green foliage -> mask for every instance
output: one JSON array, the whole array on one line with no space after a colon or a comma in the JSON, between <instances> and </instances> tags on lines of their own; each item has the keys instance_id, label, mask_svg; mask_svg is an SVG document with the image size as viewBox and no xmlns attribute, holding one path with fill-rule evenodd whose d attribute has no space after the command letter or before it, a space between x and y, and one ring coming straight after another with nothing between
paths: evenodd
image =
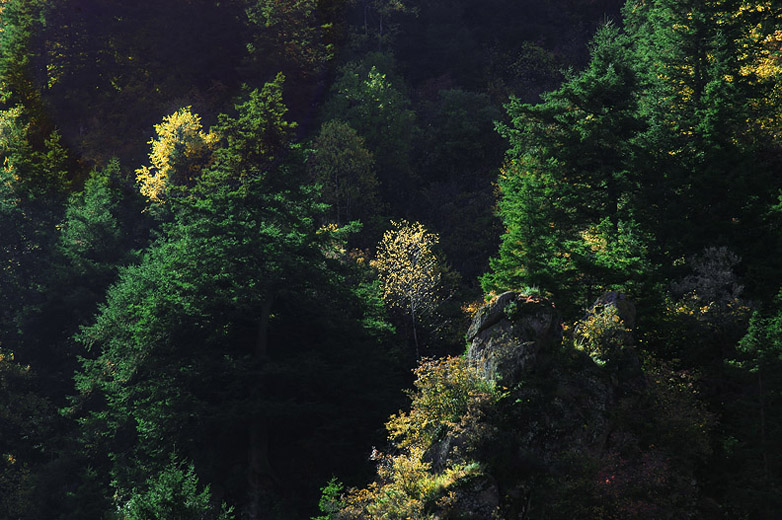
<instances>
[{"instance_id":1,"label":"green foliage","mask_svg":"<svg viewBox=\"0 0 782 520\"><path fill-rule=\"evenodd\" d=\"M502 118L502 111L483 93L456 89L440 90L436 99L428 103L423 102L418 110L420 126L426 130L417 141L414 150L414 168L425 185L417 198L427 221L441 231L441 246L455 269L470 283L487 269L488 253L496 249L501 228L494 214L496 169L501 163L504 150L502 138L494 131L494 122Z\"/></svg>"},{"instance_id":2,"label":"green foliage","mask_svg":"<svg viewBox=\"0 0 782 520\"><path fill-rule=\"evenodd\" d=\"M248 357L266 356L265 308L284 291L294 291L304 283L314 283L323 264L313 221L306 213L293 213L307 210L307 198L297 201L295 192L288 197L279 193L265 193L258 178L235 189L226 187L206 198L184 203L177 211L178 219L148 251L139 265L124 269L117 284L108 291L107 301L92 324L79 336L86 347L93 349L95 359L85 359L83 372L77 376L78 389L86 397L93 393L105 396L107 408L94 410L85 424L90 430L114 432L121 441L121 431L138 438L137 452L133 457L122 444L115 448L117 479L123 487L132 474L135 459L139 461L158 461L178 438L193 439L187 431L202 420L213 428L230 402L235 417L256 414L260 402L251 398L259 389L251 381L259 367L246 361ZM212 394L206 389L220 387L226 391ZM238 388L256 388L248 396ZM193 409L202 411L193 417Z\"/></svg>"},{"instance_id":3,"label":"green foliage","mask_svg":"<svg viewBox=\"0 0 782 520\"><path fill-rule=\"evenodd\" d=\"M307 180L301 157L286 144L292 125L282 120L284 110L277 83L239 103L236 117L222 116L217 130L221 138L214 162L182 197L170 197L171 221L163 223L157 239L148 247L137 264L124 267L93 321L77 337L88 352L76 377L78 393L71 411L79 414L84 446L108 455L115 494L123 501L148 476L162 472L171 452L192 458L215 481L229 478L234 501L249 496L250 507L267 512L280 503L272 483L296 481L309 471L305 463L323 443L334 446L325 457L338 461L347 450L335 430L350 422L355 435L366 430L365 417L384 407L376 403L385 390L383 375L394 365L377 365L385 357L376 340L385 332L361 327L362 304L345 281L347 270L337 249L339 230L320 229L323 206ZM345 396L356 392L373 405L358 410ZM247 468L241 475L231 471L236 465Z\"/></svg>"},{"instance_id":4,"label":"green foliage","mask_svg":"<svg viewBox=\"0 0 782 520\"><path fill-rule=\"evenodd\" d=\"M31 141L31 125L26 111L19 106L0 112L0 219L0 298L3 302L0 314L0 340L6 346L12 348L27 361L38 361L33 357L39 353L45 358L45 354L34 349L20 348L25 331L25 321L38 310L43 294L47 272L54 259L53 254L57 236L56 225L59 221L68 183L65 178L64 164L68 161L55 133L39 149Z\"/></svg>"},{"instance_id":5,"label":"green foliage","mask_svg":"<svg viewBox=\"0 0 782 520\"><path fill-rule=\"evenodd\" d=\"M501 158L503 150L502 140L493 130L495 122L501 119L502 113L485 94L458 89L440 90L436 100L422 110L427 130L422 136L423 143L419 145L423 163L419 166L426 174L426 179L430 181L443 181L458 182L470 188L480 185L480 181L488 178L480 175L492 171Z\"/></svg>"},{"instance_id":6,"label":"green foliage","mask_svg":"<svg viewBox=\"0 0 782 520\"><path fill-rule=\"evenodd\" d=\"M739 342L738 352L747 358L741 364L753 372L757 372L765 368L771 367L782 361L782 321L782 312L767 317L755 311L750 321L746 336ZM777 308L782 302L782 292L777 299Z\"/></svg>"},{"instance_id":7,"label":"green foliage","mask_svg":"<svg viewBox=\"0 0 782 520\"><path fill-rule=\"evenodd\" d=\"M377 194L378 182L374 172L374 157L364 146L364 141L348 124L338 121L330 121L322 125L320 132L313 145L313 151L307 162L307 168L314 181L321 185L323 198L330 206L329 217L339 225L355 219L368 220L377 209Z\"/></svg>"},{"instance_id":8,"label":"green foliage","mask_svg":"<svg viewBox=\"0 0 782 520\"><path fill-rule=\"evenodd\" d=\"M629 40L609 23L597 33L591 47L592 60L586 70L569 78L559 89L544 96L544 102L538 105L523 104L513 99L507 108L512 121L510 126L500 125L500 131L511 143L506 165L501 172L499 213L506 226L498 258L492 260L492 272L483 277L484 290L502 291L534 284L552 293L561 305L584 306L607 287L628 287L649 274L652 267L647 258L648 239L639 222L637 160L641 157L634 140L643 126L636 113L638 81L627 49Z\"/></svg>"},{"instance_id":9,"label":"green foliage","mask_svg":"<svg viewBox=\"0 0 782 520\"><path fill-rule=\"evenodd\" d=\"M63 255L70 264L69 268L81 275L104 277L115 269L121 254L123 241L122 224L119 220L119 205L122 200L120 190L116 187L120 174L119 163L115 159L102 170L93 170L85 183L82 191L72 195L66 208L64 222L60 229L59 247Z\"/></svg>"},{"instance_id":10,"label":"green foliage","mask_svg":"<svg viewBox=\"0 0 782 520\"><path fill-rule=\"evenodd\" d=\"M246 15L253 34L252 41L248 44L249 60L256 67L263 69L291 69L301 75L308 76L317 74L333 56L334 44L328 41L327 34L332 25L324 22L324 17L319 11L320 4L314 0L297 0L289 3L277 0L243 0Z\"/></svg>"},{"instance_id":11,"label":"green foliage","mask_svg":"<svg viewBox=\"0 0 782 520\"><path fill-rule=\"evenodd\" d=\"M59 132L53 131L44 138L42 142L37 142L36 129L27 110L18 105L7 110L0 111L0 159L3 163L3 167L15 177L20 186L20 195L26 199L33 200L37 198L49 201L61 199L70 186L71 166L67 150L63 145Z\"/></svg>"},{"instance_id":12,"label":"green foliage","mask_svg":"<svg viewBox=\"0 0 782 520\"><path fill-rule=\"evenodd\" d=\"M215 152L215 165L202 175L188 197L171 199L173 219L137 265L124 268L93 323L81 331L80 340L91 352L77 378L77 387L85 400L91 395L101 395L103 402L90 406L83 421L86 436L114 456L113 472L120 493L127 492L144 474L155 473L175 443L194 451L194 444L207 441L205 435L192 436L186 432L202 420L210 429L220 422L226 405L233 410L232 417L259 415L258 384L251 383L267 350L270 306L285 291L294 291L318 279L325 262L314 218L318 210L311 190L296 183L302 176L301 168L266 169L273 154L282 153L282 139L291 125L279 119L284 113L279 90L282 84L276 83L263 90L264 100L256 90L239 106L237 118L221 117L221 148ZM208 388L224 389L212 396Z\"/></svg>"},{"instance_id":13,"label":"green foliage","mask_svg":"<svg viewBox=\"0 0 782 520\"><path fill-rule=\"evenodd\" d=\"M401 452L394 455L385 455L374 450L371 458L377 462L378 480L365 489L350 491L341 497L341 509L334 518L341 519L436 519L435 510L446 511L445 515L460 515L456 497L459 487L482 474L480 465L462 458L448 462L442 470L432 471L432 464L425 460L425 453L434 441L440 440L449 432L467 439L467 451L476 442L477 428L483 411L491 407L497 396L492 386L480 377L464 359L451 357L438 360L424 359L416 370L415 390L409 393L412 400L410 411L392 416L387 425L390 439Z\"/></svg>"},{"instance_id":14,"label":"green foliage","mask_svg":"<svg viewBox=\"0 0 782 520\"><path fill-rule=\"evenodd\" d=\"M9 518L20 517L35 509L36 505L33 500L35 473L41 458L41 446L47 436L51 434L51 405L36 393L29 366L20 365L14 358L14 354L0 347L0 423L3 427L0 431L0 488L4 489L0 496L0 517Z\"/></svg>"},{"instance_id":15,"label":"green foliage","mask_svg":"<svg viewBox=\"0 0 782 520\"><path fill-rule=\"evenodd\" d=\"M412 401L410 412L393 415L387 425L390 439L400 448L425 448L446 431L462 426L479 412L480 407L489 405L498 397L492 384L482 378L462 357L449 357L437 360L424 358L415 371L416 379L414 383L415 390L407 392Z\"/></svg>"},{"instance_id":16,"label":"green foliage","mask_svg":"<svg viewBox=\"0 0 782 520\"><path fill-rule=\"evenodd\" d=\"M782 469L775 454L781 449L779 408L782 401L782 380L779 375L782 361L782 292L771 307L753 314L746 334L739 342L737 348L737 359L731 360L730 364L741 369L747 375L738 380L744 384L744 393L726 410L730 413L726 418L729 448L725 450L728 462L733 467L736 480L733 487L728 491L728 502L732 508L748 510L760 517L769 517L780 507L779 492L782 487Z\"/></svg>"},{"instance_id":17,"label":"green foliage","mask_svg":"<svg viewBox=\"0 0 782 520\"><path fill-rule=\"evenodd\" d=\"M771 37L771 27L759 21L766 16L776 16L769 5L751 5L738 3L657 0L653 2L629 2L625 8L626 29L635 42L633 50L644 95L639 98L639 109L648 126L639 138L639 144L648 151L643 183L657 186L645 196L648 205L660 204L660 208L647 223L665 252L677 259L718 243L753 260L749 270L762 269L771 260L756 245L769 228L762 217L773 202L770 193L778 190L777 180L770 176L769 164L756 159L763 149L776 148L754 120L756 110L770 94L771 83L760 85L750 71L759 60L762 47L755 38ZM776 288L778 281L770 271L765 271L758 288L767 298L767 282ZM680 225L684 220L690 223L684 228Z\"/></svg>"},{"instance_id":18,"label":"green foliage","mask_svg":"<svg viewBox=\"0 0 782 520\"><path fill-rule=\"evenodd\" d=\"M365 140L366 146L374 156L383 199L394 204L401 204L414 183L410 163L410 154L415 132L415 113L410 108L410 102L397 85L391 82L380 67L366 63L348 63L332 86L332 93L324 109L324 118L328 120L340 119L345 121Z\"/></svg>"},{"instance_id":19,"label":"green foliage","mask_svg":"<svg viewBox=\"0 0 782 520\"><path fill-rule=\"evenodd\" d=\"M211 177L202 181L207 190L214 188L214 183L225 182L231 179L242 179L248 177L263 175L264 170L276 162L282 160L289 151L296 123L286 120L287 108L283 101L283 88L285 76L278 73L274 80L266 83L261 90L254 89L246 93L241 102L234 107L237 112L235 118L221 114L218 125L212 130L218 134L221 141L218 149L215 153L215 164L211 169ZM273 179L268 181L274 186Z\"/></svg>"},{"instance_id":20,"label":"green foliage","mask_svg":"<svg viewBox=\"0 0 782 520\"><path fill-rule=\"evenodd\" d=\"M379 53L391 47L399 31L399 19L404 19L404 15L416 15L417 9L407 0L368 0L361 3L361 18L353 38L353 45L362 45L369 49L376 49Z\"/></svg>"},{"instance_id":21,"label":"green foliage","mask_svg":"<svg viewBox=\"0 0 782 520\"><path fill-rule=\"evenodd\" d=\"M319 511L324 514L313 518L310 520L336 520L336 515L340 509L344 507L345 503L341 499L345 486L334 477L321 490L322 494L319 503Z\"/></svg>"},{"instance_id":22,"label":"green foliage","mask_svg":"<svg viewBox=\"0 0 782 520\"><path fill-rule=\"evenodd\" d=\"M354 292L359 300L363 302L363 307L364 317L362 321L364 327L379 339L387 335L395 333L395 328L390 322L388 314L388 310L382 298L382 291L380 287L380 281L375 277L374 272L368 268L359 266L358 268L364 275L367 279L357 281Z\"/></svg>"},{"instance_id":23,"label":"green foliage","mask_svg":"<svg viewBox=\"0 0 782 520\"><path fill-rule=\"evenodd\" d=\"M248 19L242 15L242 2L238 0L223 2L163 0L152 3L131 3L114 0L103 1L98 9L76 0L64 0L60 2L40 2L38 25L33 34L27 69L35 93L46 105L47 115L57 122L66 140L90 164L103 164L116 155L126 164L139 164L146 144L143 136L151 137L151 125L177 108L193 104L211 115L237 92L240 81L238 72L250 36ZM264 80L279 68L264 74Z\"/></svg>"},{"instance_id":24,"label":"green foliage","mask_svg":"<svg viewBox=\"0 0 782 520\"><path fill-rule=\"evenodd\" d=\"M199 482L192 463L186 466L183 462L172 461L160 474L147 480L145 491L136 491L133 496L121 509L120 516L121 520L232 520L234 517L232 509L227 509L223 503L221 510L212 503L211 495L208 484L199 492Z\"/></svg>"},{"instance_id":25,"label":"green foliage","mask_svg":"<svg viewBox=\"0 0 782 520\"><path fill-rule=\"evenodd\" d=\"M458 297L439 305L443 285L459 283L432 251L437 238L420 226L398 226L378 253L379 280L364 252L347 249L372 245L387 214L427 222L442 233L441 246L467 280L479 274L502 231L501 249L481 282L485 291L539 287L571 321L604 290L625 291L639 304L634 336L613 308L592 309L568 334L585 354L559 351L502 396L462 360L425 361L417 371L411 409L388 421L394 455L374 454L380 480L363 491L345 491L334 479L324 489L320 520L491 517L496 511L471 512L471 504L496 497L506 517L601 518L775 517L782 494L780 301L769 304L780 285L782 86L782 8L774 1L629 0L622 24L603 24L586 53L582 37L619 9L619 1L433 0L154 0L0 0L0 518L226 518L208 492L242 508L244 517L301 518L316 501L316 484L336 473L355 483L367 462L358 451L397 400L392 374L403 347L389 316L409 312L415 321L426 315L424 345L452 352L466 324L454 326ZM144 197L132 189L133 174L108 157L136 167ZM77 394L59 419L53 412L73 391L74 370ZM636 353L655 354L640 378ZM633 378L614 377L624 361L633 362ZM508 148L497 186L492 184L504 148ZM492 218L495 189L502 227ZM510 319L524 309L507 306ZM581 71L559 72L570 63Z\"/></svg>"},{"instance_id":26,"label":"green foliage","mask_svg":"<svg viewBox=\"0 0 782 520\"><path fill-rule=\"evenodd\" d=\"M33 37L41 30L43 2L35 0L14 0L3 3L2 12L0 38L0 47L2 51L0 55L0 100L6 107L21 105L31 109L38 109L40 101L38 92L33 82L33 72L30 67L30 63L35 57L37 53L33 43Z\"/></svg>"}]
</instances>

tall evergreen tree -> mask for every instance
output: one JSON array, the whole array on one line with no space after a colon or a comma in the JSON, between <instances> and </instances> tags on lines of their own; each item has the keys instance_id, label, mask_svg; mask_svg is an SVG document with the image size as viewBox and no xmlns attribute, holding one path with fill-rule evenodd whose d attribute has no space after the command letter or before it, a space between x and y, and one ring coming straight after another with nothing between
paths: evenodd
<instances>
[{"instance_id":1,"label":"tall evergreen tree","mask_svg":"<svg viewBox=\"0 0 782 520\"><path fill-rule=\"evenodd\" d=\"M356 362L372 363L372 339L358 323L361 313L330 250L328 233L318 231L320 207L314 190L306 186L306 173L298 153L288 151L292 127L284 120L280 78L238 105L237 117L223 117L215 131L223 138L214 163L193 188L184 187L169 197L173 218L137 265L124 269L93 323L82 331L79 339L92 351L76 380L82 402L85 439L110 455L118 496L124 498L149 475L160 472L172 452L190 457L220 495L248 504L246 513L252 518L264 517L292 477L287 463L293 459L306 466L306 456L315 456L306 442L320 419L332 427L338 413L326 399L363 380L339 375ZM236 466L245 469L246 481L241 481Z\"/></svg>"},{"instance_id":2,"label":"tall evergreen tree","mask_svg":"<svg viewBox=\"0 0 782 520\"><path fill-rule=\"evenodd\" d=\"M492 271L483 278L485 290L504 290L535 286L553 293L559 304L576 306L584 305L608 287L628 287L649 273L648 247L638 200L640 191L638 167L642 154L635 141L644 124L637 116L637 78L628 49L628 39L609 23L598 32L591 46L592 59L586 70L569 78L560 89L544 95L544 102L537 105L522 104L514 100L507 106L512 121L510 126L500 126L500 131L511 143L499 182L501 193L499 211L508 232L503 236L499 256L492 261Z\"/></svg>"},{"instance_id":3,"label":"tall evergreen tree","mask_svg":"<svg viewBox=\"0 0 782 520\"><path fill-rule=\"evenodd\" d=\"M655 0L650 2L629 1L624 10L626 30L634 42L633 58L638 63L643 94L640 101L641 114L649 126L638 141L648 153L643 183L648 186L645 205L656 208L656 217L649 221L664 250L673 258L681 258L713 245L727 246L751 262L750 270L765 270L766 255L756 247L768 230L765 218L780 183L773 171L779 166L768 160L768 142L756 126L757 108L768 95L769 82L759 82L751 66L758 63L759 32L768 34L770 29L759 22L758 11L740 2L724 0L718 2Z\"/></svg>"},{"instance_id":4,"label":"tall evergreen tree","mask_svg":"<svg viewBox=\"0 0 782 520\"><path fill-rule=\"evenodd\" d=\"M388 58L383 55L370 55L364 63L350 63L346 65L332 87L332 94L324 108L325 119L343 119L364 139L366 146L374 155L381 196L384 202L391 204L393 210L401 211L408 204L416 183L410 162L410 155L416 131L415 121L416 115L410 107L410 102L398 85L393 83L384 69L371 62L377 61L389 67Z\"/></svg>"}]
</instances>

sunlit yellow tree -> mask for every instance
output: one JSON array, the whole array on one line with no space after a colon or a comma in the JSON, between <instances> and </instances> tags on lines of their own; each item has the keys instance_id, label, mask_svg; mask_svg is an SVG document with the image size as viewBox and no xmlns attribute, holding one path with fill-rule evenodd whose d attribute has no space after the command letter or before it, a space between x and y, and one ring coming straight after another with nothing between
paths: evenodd
<instances>
[{"instance_id":1,"label":"sunlit yellow tree","mask_svg":"<svg viewBox=\"0 0 782 520\"><path fill-rule=\"evenodd\" d=\"M431 310L437 303L442 276L442 265L432 248L440 241L438 235L428 232L423 225L417 222L412 224L402 220L397 222L392 221L392 228L386 232L378 246L376 258L374 265L378 271L384 301L390 306L405 310L411 317L413 335L417 357L420 353L416 329L416 320L424 313Z\"/></svg>"},{"instance_id":2,"label":"sunlit yellow tree","mask_svg":"<svg viewBox=\"0 0 782 520\"><path fill-rule=\"evenodd\" d=\"M191 107L187 106L164 118L162 122L154 126L157 137L150 140L151 149L149 157L152 166L143 166L135 171L141 194L155 202L162 201L170 185L190 184L199 176L202 169L209 162L209 158L218 141L218 136L215 132L204 133L199 115L191 113Z\"/></svg>"}]
</instances>

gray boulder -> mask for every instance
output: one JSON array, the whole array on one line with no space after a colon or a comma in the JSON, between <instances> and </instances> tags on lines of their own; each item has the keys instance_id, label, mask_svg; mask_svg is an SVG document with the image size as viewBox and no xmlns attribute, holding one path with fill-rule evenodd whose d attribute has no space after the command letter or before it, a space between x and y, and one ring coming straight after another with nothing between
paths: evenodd
<instances>
[{"instance_id":1,"label":"gray boulder","mask_svg":"<svg viewBox=\"0 0 782 520\"><path fill-rule=\"evenodd\" d=\"M550 302L542 298L530 297L513 292L506 292L479 310L473 320L466 337L469 344L467 356L485 378L504 386L511 386L520 381L524 375L533 371L547 352L560 345L562 338L562 328L559 313Z\"/></svg>"}]
</instances>

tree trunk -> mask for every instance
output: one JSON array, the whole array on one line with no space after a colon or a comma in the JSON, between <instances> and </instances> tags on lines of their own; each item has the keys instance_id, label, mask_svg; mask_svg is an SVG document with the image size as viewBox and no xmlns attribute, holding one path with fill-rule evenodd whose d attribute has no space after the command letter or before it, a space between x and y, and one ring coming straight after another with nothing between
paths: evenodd
<instances>
[{"instance_id":1,"label":"tree trunk","mask_svg":"<svg viewBox=\"0 0 782 520\"><path fill-rule=\"evenodd\" d=\"M275 476L268 457L269 449L269 442L268 419L263 412L257 412L251 421L248 438L249 443L248 456L248 480L250 496L250 501L248 512L250 520L259 520L263 515L262 506L263 498L278 487L278 481ZM268 356L268 325L273 299L270 295L262 304L254 354L254 361L260 365Z\"/></svg>"},{"instance_id":2,"label":"tree trunk","mask_svg":"<svg viewBox=\"0 0 782 520\"><path fill-rule=\"evenodd\" d=\"M254 359L259 362L265 360L268 354L268 325L273 298L269 295L264 301L261 308L261 313L259 317L259 323L256 341Z\"/></svg>"},{"instance_id":3,"label":"tree trunk","mask_svg":"<svg viewBox=\"0 0 782 520\"><path fill-rule=\"evenodd\" d=\"M764 486L767 491L769 488L769 467L768 456L766 448L766 438L767 434L766 429L765 400L762 377L762 368L759 367L757 372L760 410L760 416L761 452L763 465L764 481Z\"/></svg>"},{"instance_id":4,"label":"tree trunk","mask_svg":"<svg viewBox=\"0 0 782 520\"><path fill-rule=\"evenodd\" d=\"M419 345L417 336L416 325L416 316L415 309L413 305L411 305L412 328L415 350L416 362L420 358Z\"/></svg>"}]
</instances>

